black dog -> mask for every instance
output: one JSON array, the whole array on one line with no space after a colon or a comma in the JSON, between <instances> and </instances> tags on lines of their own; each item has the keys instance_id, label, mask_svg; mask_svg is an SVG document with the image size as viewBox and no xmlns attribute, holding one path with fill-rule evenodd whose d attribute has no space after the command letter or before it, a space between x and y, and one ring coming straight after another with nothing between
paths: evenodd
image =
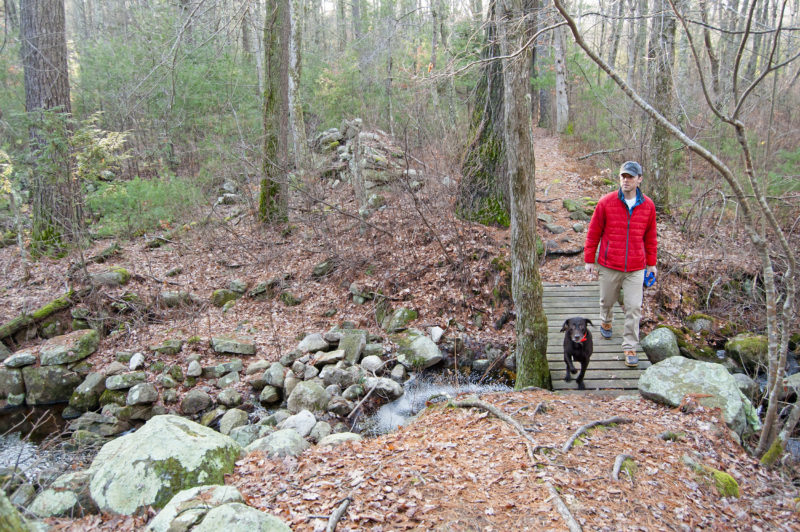
<instances>
[{"instance_id":1,"label":"black dog","mask_svg":"<svg viewBox=\"0 0 800 532\"><path fill-rule=\"evenodd\" d=\"M580 317L574 317L566 320L561 328L561 332L566 332L563 343L564 353L564 359L567 369L565 381L570 382L572 378L571 375L579 372L573 365L573 361L581 363L580 373L576 379L579 391L586 389L583 383L584 375L588 366L593 350L592 334L587 325L593 325L590 320Z\"/></svg>"}]
</instances>

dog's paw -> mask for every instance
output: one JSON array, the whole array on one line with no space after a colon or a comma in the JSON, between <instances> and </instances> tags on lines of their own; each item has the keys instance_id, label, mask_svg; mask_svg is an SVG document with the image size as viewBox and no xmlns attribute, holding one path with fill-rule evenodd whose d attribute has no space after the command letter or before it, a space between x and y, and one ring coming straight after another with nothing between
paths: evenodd
<instances>
[{"instance_id":1,"label":"dog's paw","mask_svg":"<svg viewBox=\"0 0 800 532\"><path fill-rule=\"evenodd\" d=\"M572 369L571 372L572 374L576 374L580 371L577 369Z\"/></svg>"},{"instance_id":2,"label":"dog's paw","mask_svg":"<svg viewBox=\"0 0 800 532\"><path fill-rule=\"evenodd\" d=\"M584 390L586 389L583 381L576 381L578 386L578 390Z\"/></svg>"},{"instance_id":3,"label":"dog's paw","mask_svg":"<svg viewBox=\"0 0 800 532\"><path fill-rule=\"evenodd\" d=\"M566 382L570 382L572 380L571 376L569 372L567 372L565 377L564 380Z\"/></svg>"}]
</instances>

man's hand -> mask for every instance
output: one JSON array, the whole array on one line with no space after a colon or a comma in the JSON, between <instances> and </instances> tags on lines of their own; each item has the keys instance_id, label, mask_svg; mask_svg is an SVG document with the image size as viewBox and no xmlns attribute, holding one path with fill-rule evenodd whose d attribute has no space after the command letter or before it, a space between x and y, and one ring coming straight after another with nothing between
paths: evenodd
<instances>
[{"instance_id":1,"label":"man's hand","mask_svg":"<svg viewBox=\"0 0 800 532\"><path fill-rule=\"evenodd\" d=\"M585 272L591 277L589 278L593 278L596 272L596 267L595 263L585 263Z\"/></svg>"},{"instance_id":2,"label":"man's hand","mask_svg":"<svg viewBox=\"0 0 800 532\"><path fill-rule=\"evenodd\" d=\"M657 274L657 268L654 264L653 266L646 266L646 272L648 273L652 273Z\"/></svg>"}]
</instances>

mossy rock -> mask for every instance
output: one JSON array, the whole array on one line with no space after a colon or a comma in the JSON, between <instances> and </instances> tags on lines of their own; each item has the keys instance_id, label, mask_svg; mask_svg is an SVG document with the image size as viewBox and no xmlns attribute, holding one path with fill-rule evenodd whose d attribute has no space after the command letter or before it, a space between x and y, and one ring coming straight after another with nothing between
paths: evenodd
<instances>
[{"instance_id":1,"label":"mossy rock","mask_svg":"<svg viewBox=\"0 0 800 532\"><path fill-rule=\"evenodd\" d=\"M232 290L226 289L219 289L212 292L211 300L212 304L216 307L222 307L230 301L233 301L241 297L241 294Z\"/></svg>"},{"instance_id":2,"label":"mossy rock","mask_svg":"<svg viewBox=\"0 0 800 532\"><path fill-rule=\"evenodd\" d=\"M100 394L99 403L100 407L110 404L115 404L121 406L126 406L127 390L111 390L107 389Z\"/></svg>"},{"instance_id":3,"label":"mossy rock","mask_svg":"<svg viewBox=\"0 0 800 532\"><path fill-rule=\"evenodd\" d=\"M569 198L565 198L562 202L562 206L570 213L579 211L583 208L580 202Z\"/></svg>"},{"instance_id":4,"label":"mossy rock","mask_svg":"<svg viewBox=\"0 0 800 532\"><path fill-rule=\"evenodd\" d=\"M690 341L690 335L686 329L665 325L660 325L659 328L666 328L673 332L676 338L681 355L696 360L721 364L726 365L726 359L721 359L717 357L715 349L707 345L697 345Z\"/></svg>"},{"instance_id":5,"label":"mossy rock","mask_svg":"<svg viewBox=\"0 0 800 532\"><path fill-rule=\"evenodd\" d=\"M184 342L180 339L168 339L158 345L150 346L150 350L161 354L168 355L176 355L182 350Z\"/></svg>"},{"instance_id":6,"label":"mossy rock","mask_svg":"<svg viewBox=\"0 0 800 532\"><path fill-rule=\"evenodd\" d=\"M169 369L169 376L177 382L182 382L184 379L184 374L182 368L178 365L172 365Z\"/></svg>"},{"instance_id":7,"label":"mossy rock","mask_svg":"<svg viewBox=\"0 0 800 532\"><path fill-rule=\"evenodd\" d=\"M296 306L302 303L302 299L294 295L288 291L283 291L280 295L279 299L288 307Z\"/></svg>"},{"instance_id":8,"label":"mossy rock","mask_svg":"<svg viewBox=\"0 0 800 532\"><path fill-rule=\"evenodd\" d=\"M741 362L744 367L753 372L768 367L768 348L766 336L760 335L742 334L730 339L725 345L725 349L729 356L735 360Z\"/></svg>"}]
</instances>

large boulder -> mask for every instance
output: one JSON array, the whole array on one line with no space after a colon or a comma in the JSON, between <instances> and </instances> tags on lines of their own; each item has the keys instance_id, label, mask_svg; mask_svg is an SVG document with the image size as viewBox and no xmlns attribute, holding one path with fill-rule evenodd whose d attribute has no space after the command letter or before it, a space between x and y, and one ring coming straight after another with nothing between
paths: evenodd
<instances>
[{"instance_id":1,"label":"large boulder","mask_svg":"<svg viewBox=\"0 0 800 532\"><path fill-rule=\"evenodd\" d=\"M25 388L22 370L18 369L8 369L0 367L0 408L2 408L4 402L13 403L15 397L21 397L24 401ZM18 405L9 405L11 406L19 406Z\"/></svg>"},{"instance_id":2,"label":"large boulder","mask_svg":"<svg viewBox=\"0 0 800 532\"><path fill-rule=\"evenodd\" d=\"M443 357L442 353L439 348L432 340L419 330L415 329L409 329L407 333L400 335L396 335L393 339L400 347L397 361L406 367L421 370L432 366L440 362Z\"/></svg>"},{"instance_id":3,"label":"large boulder","mask_svg":"<svg viewBox=\"0 0 800 532\"><path fill-rule=\"evenodd\" d=\"M287 401L288 410L293 413L297 413L305 409L314 412L325 412L330 400L330 395L319 383L312 381L302 381L297 384L292 391Z\"/></svg>"},{"instance_id":4,"label":"large boulder","mask_svg":"<svg viewBox=\"0 0 800 532\"><path fill-rule=\"evenodd\" d=\"M98 332L92 329L79 330L66 335L57 336L46 341L40 348L40 363L44 366L67 364L81 360L87 357L96 351L100 340Z\"/></svg>"},{"instance_id":5,"label":"large boulder","mask_svg":"<svg viewBox=\"0 0 800 532\"><path fill-rule=\"evenodd\" d=\"M94 412L86 412L79 417L71 421L68 426L68 430L74 433L81 431L87 431L100 436L105 437L114 436L122 433L131 428L129 423L114 416L106 415Z\"/></svg>"},{"instance_id":6,"label":"large boulder","mask_svg":"<svg viewBox=\"0 0 800 532\"><path fill-rule=\"evenodd\" d=\"M4 491L0 489L0 530L7 532L29 532L31 529L25 519L17 510L9 500Z\"/></svg>"},{"instance_id":7,"label":"large boulder","mask_svg":"<svg viewBox=\"0 0 800 532\"><path fill-rule=\"evenodd\" d=\"M76 387L82 382L83 378L80 374L64 366L25 366L22 370L26 394L26 403L30 406L68 402Z\"/></svg>"},{"instance_id":8,"label":"large boulder","mask_svg":"<svg viewBox=\"0 0 800 532\"><path fill-rule=\"evenodd\" d=\"M370 377L365 380L364 386L367 390L374 389L374 394L392 401L403 395L403 387L398 383L390 378L380 377Z\"/></svg>"},{"instance_id":9,"label":"large boulder","mask_svg":"<svg viewBox=\"0 0 800 532\"><path fill-rule=\"evenodd\" d=\"M340 350L344 351L344 359L353 364L358 363L361 357L367 342L367 337L366 332L359 330L354 330L350 331L346 331L340 341L338 346Z\"/></svg>"},{"instance_id":10,"label":"large boulder","mask_svg":"<svg viewBox=\"0 0 800 532\"><path fill-rule=\"evenodd\" d=\"M106 376L102 373L92 371L74 391L69 400L69 404L77 410L84 412L97 409L99 406L99 398L106 389L105 384Z\"/></svg>"},{"instance_id":11,"label":"large boulder","mask_svg":"<svg viewBox=\"0 0 800 532\"><path fill-rule=\"evenodd\" d=\"M673 356L680 356L680 351L675 334L667 328L661 327L654 330L642 339L640 344L650 362L655 364Z\"/></svg>"},{"instance_id":12,"label":"large boulder","mask_svg":"<svg viewBox=\"0 0 800 532\"><path fill-rule=\"evenodd\" d=\"M254 355L256 351L256 346L253 338L248 336L231 334L212 337L211 341L211 345L215 352L222 354Z\"/></svg>"},{"instance_id":13,"label":"large boulder","mask_svg":"<svg viewBox=\"0 0 800 532\"><path fill-rule=\"evenodd\" d=\"M25 349L17 352L5 359L4 364L6 368L19 368L35 364L38 359L37 355L31 350Z\"/></svg>"},{"instance_id":14,"label":"large boulder","mask_svg":"<svg viewBox=\"0 0 800 532\"><path fill-rule=\"evenodd\" d=\"M123 436L104 445L93 461L91 467L90 493L100 511L116 514L131 515L148 506L161 509L177 492L200 485L224 483L224 475L233 471L235 462L241 453L241 447L230 438L204 426L174 415L161 415L152 418L136 432Z\"/></svg>"},{"instance_id":15,"label":"large boulder","mask_svg":"<svg viewBox=\"0 0 800 532\"><path fill-rule=\"evenodd\" d=\"M418 315L417 311L405 308L400 308L395 310L392 314L385 317L381 325L383 329L390 333L397 332L405 329L411 321L417 319Z\"/></svg>"},{"instance_id":16,"label":"large boulder","mask_svg":"<svg viewBox=\"0 0 800 532\"><path fill-rule=\"evenodd\" d=\"M212 509L206 515L202 522L194 528L192 532L216 532L220 531L231 532L291 532L291 528L277 517L260 511L240 503L229 503Z\"/></svg>"},{"instance_id":17,"label":"large boulder","mask_svg":"<svg viewBox=\"0 0 800 532\"><path fill-rule=\"evenodd\" d=\"M211 509L224 504L243 502L243 497L237 489L231 486L219 485L208 485L191 488L177 493L147 526L146 532L163 532L186 531L201 521Z\"/></svg>"},{"instance_id":18,"label":"large boulder","mask_svg":"<svg viewBox=\"0 0 800 532\"><path fill-rule=\"evenodd\" d=\"M245 448L245 452L263 451L269 458L281 458L287 456L297 456L310 447L309 443L293 429L282 429L271 433L265 437L257 439Z\"/></svg>"},{"instance_id":19,"label":"large boulder","mask_svg":"<svg viewBox=\"0 0 800 532\"><path fill-rule=\"evenodd\" d=\"M738 434L743 434L760 429L760 424L751 403L740 391L734 378L722 365L693 360L679 356L669 358L648 368L639 379L638 388L641 395L646 398L675 407L680 405L686 395L691 394L711 396L698 399L699 404L708 408L719 408L727 425Z\"/></svg>"},{"instance_id":20,"label":"large boulder","mask_svg":"<svg viewBox=\"0 0 800 532\"><path fill-rule=\"evenodd\" d=\"M729 339L725 345L726 353L733 359L739 362L752 373L756 372L760 369L762 370L768 366L768 344L766 336L760 335L740 334L733 338Z\"/></svg>"},{"instance_id":21,"label":"large boulder","mask_svg":"<svg viewBox=\"0 0 800 532\"><path fill-rule=\"evenodd\" d=\"M197 414L210 406L213 402L211 396L205 391L198 389L192 389L184 397L181 403L181 410L184 414L191 415Z\"/></svg>"},{"instance_id":22,"label":"large boulder","mask_svg":"<svg viewBox=\"0 0 800 532\"><path fill-rule=\"evenodd\" d=\"M313 333L304 337L302 341L298 344L297 349L299 352L304 353L322 351L327 351L330 346L320 333Z\"/></svg>"}]
</instances>

